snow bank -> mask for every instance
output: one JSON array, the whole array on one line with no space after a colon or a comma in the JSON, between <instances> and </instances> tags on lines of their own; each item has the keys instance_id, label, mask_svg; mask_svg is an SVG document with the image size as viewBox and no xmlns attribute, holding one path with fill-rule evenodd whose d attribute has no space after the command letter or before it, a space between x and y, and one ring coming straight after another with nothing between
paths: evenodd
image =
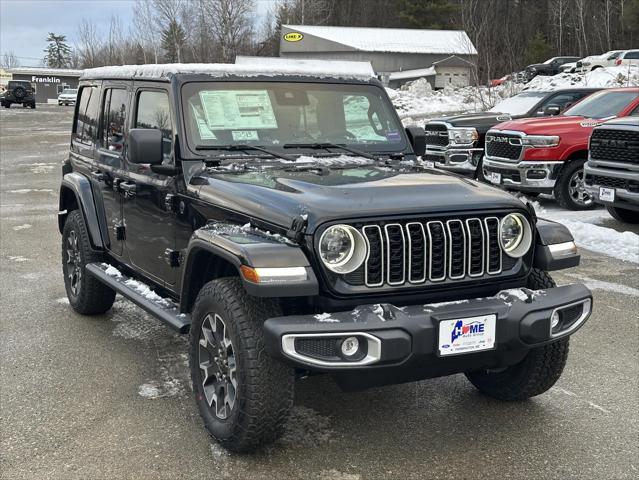
<instances>
[{"instance_id":1,"label":"snow bank","mask_svg":"<svg viewBox=\"0 0 639 480\"><path fill-rule=\"evenodd\" d=\"M562 209L554 204L542 205L539 200L531 201L524 196L518 198L525 203L530 202L540 218L558 222L564 224L571 232L578 246L622 260L634 263L639 263L639 235L629 231L621 232L598 224L611 218L605 209L600 209L585 211L570 211Z\"/></svg>"},{"instance_id":2,"label":"snow bank","mask_svg":"<svg viewBox=\"0 0 639 480\"><path fill-rule=\"evenodd\" d=\"M525 90L538 91L551 91L564 88L577 87L594 87L609 88L620 87L639 86L639 66L616 66L597 69L591 72L581 73L563 73L553 76L538 76L532 79L529 83L525 85Z\"/></svg>"},{"instance_id":3,"label":"snow bank","mask_svg":"<svg viewBox=\"0 0 639 480\"><path fill-rule=\"evenodd\" d=\"M408 124L417 119L422 119L430 117L451 114L487 110L503 99L508 98L522 91L524 86L520 84L508 83L494 88L482 87L445 88L441 90L433 90L429 82L424 77L404 85L399 89L387 88L387 92L404 123Z\"/></svg>"}]
</instances>

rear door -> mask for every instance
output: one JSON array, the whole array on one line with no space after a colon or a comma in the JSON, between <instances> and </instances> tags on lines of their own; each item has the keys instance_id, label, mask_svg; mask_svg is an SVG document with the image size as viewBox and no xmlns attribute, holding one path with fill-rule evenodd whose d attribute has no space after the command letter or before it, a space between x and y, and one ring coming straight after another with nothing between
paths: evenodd
<instances>
[{"instance_id":1,"label":"rear door","mask_svg":"<svg viewBox=\"0 0 639 480\"><path fill-rule=\"evenodd\" d=\"M126 225L126 251L131 264L157 283L170 287L175 284L178 260L175 248L175 215L172 210L171 203L175 193L174 177L153 173L148 164L126 164L126 177L123 192L123 212ZM160 129L163 135L163 148L164 164L172 164L174 160L172 153L173 131L173 122L174 116L171 111L168 90L161 88L143 86L136 89L133 99L131 128Z\"/></svg>"},{"instance_id":2,"label":"rear door","mask_svg":"<svg viewBox=\"0 0 639 480\"><path fill-rule=\"evenodd\" d=\"M106 84L103 88L101 99L100 129L97 144L95 169L93 175L94 180L98 184L104 211L105 224L104 229L108 238L108 249L115 255L119 257L123 255L125 232L122 208L122 198L119 185L124 179L125 128L130 98L130 91L125 84Z\"/></svg>"},{"instance_id":3,"label":"rear door","mask_svg":"<svg viewBox=\"0 0 639 480\"><path fill-rule=\"evenodd\" d=\"M100 152L100 119L103 115L102 102L102 92L101 84L97 83L92 85L83 85L78 92L78 103L76 119L73 128L70 158L74 171L82 173L90 179L95 206L103 241L107 250L117 256L122 254L123 241L118 240L116 231L114 227L121 224L122 214L119 196L112 190L112 182L110 173L106 169Z\"/></svg>"}]
</instances>

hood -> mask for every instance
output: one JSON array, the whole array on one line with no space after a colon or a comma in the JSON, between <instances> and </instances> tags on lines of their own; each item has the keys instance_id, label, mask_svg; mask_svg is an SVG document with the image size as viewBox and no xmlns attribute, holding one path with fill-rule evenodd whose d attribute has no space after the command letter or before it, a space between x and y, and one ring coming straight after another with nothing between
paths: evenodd
<instances>
[{"instance_id":1,"label":"hood","mask_svg":"<svg viewBox=\"0 0 639 480\"><path fill-rule=\"evenodd\" d=\"M493 128L497 130L511 130L523 132L529 134L559 135L563 133L577 134L582 129L585 134L589 134L593 127L603 123L603 121L596 119L591 119L580 116L555 116L551 117L529 118L500 123Z\"/></svg>"},{"instance_id":2,"label":"hood","mask_svg":"<svg viewBox=\"0 0 639 480\"><path fill-rule=\"evenodd\" d=\"M455 127L475 127L479 133L484 133L495 125L501 122L507 121L513 118L520 118L517 116L494 112L480 112L476 113L470 113L436 119L432 120L435 121L446 122Z\"/></svg>"},{"instance_id":3,"label":"hood","mask_svg":"<svg viewBox=\"0 0 639 480\"><path fill-rule=\"evenodd\" d=\"M293 220L301 215L308 220L307 232L311 233L321 224L329 221L419 214L504 209L522 209L522 203L511 195L493 187L450 174L417 166L404 165L396 169L370 164L366 166L324 170L323 174L306 171L288 171L282 168L274 168L238 173L227 173L208 170L192 179L188 189L205 202L234 211L248 219L255 219L284 228L289 228Z\"/></svg>"}]
</instances>

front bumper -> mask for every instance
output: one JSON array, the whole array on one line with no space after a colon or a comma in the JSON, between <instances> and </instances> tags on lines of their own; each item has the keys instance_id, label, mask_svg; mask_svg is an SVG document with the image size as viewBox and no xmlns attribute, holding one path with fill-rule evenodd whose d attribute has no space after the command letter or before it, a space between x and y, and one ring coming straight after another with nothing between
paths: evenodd
<instances>
[{"instance_id":1,"label":"front bumper","mask_svg":"<svg viewBox=\"0 0 639 480\"><path fill-rule=\"evenodd\" d=\"M492 159L488 157L484 157L483 164L483 174L486 179L492 183L516 190L529 191L534 191L544 193L551 193L555 185L558 173L564 162L560 161L550 161L546 162L538 161L517 161L509 162ZM490 180L493 173L499 174L499 182Z\"/></svg>"},{"instance_id":2,"label":"front bumper","mask_svg":"<svg viewBox=\"0 0 639 480\"><path fill-rule=\"evenodd\" d=\"M604 166L606 162L598 161L596 162L590 161L585 164L584 169L585 179L584 186L589 195L591 195L595 202L603 205L612 206L633 210L639 210L639 189L636 191L631 191L627 187L634 188L639 182L639 166L624 164L620 165L627 170L619 170L620 164L612 165L618 168L607 168ZM615 200L612 202L600 200L600 187L604 187L614 189L614 196ZM601 184L597 179L603 179L606 184Z\"/></svg>"},{"instance_id":3,"label":"front bumper","mask_svg":"<svg viewBox=\"0 0 639 480\"><path fill-rule=\"evenodd\" d=\"M435 165L438 168L459 173L474 174L477 168L477 165L485 149L481 148L464 147L456 148L445 148L441 149L432 147L427 145L426 153L422 158L427 161L432 161Z\"/></svg>"},{"instance_id":4,"label":"front bumper","mask_svg":"<svg viewBox=\"0 0 639 480\"><path fill-rule=\"evenodd\" d=\"M318 371L374 371L384 367L399 372L403 369L427 369L429 373L417 373L416 377L438 376L481 368L499 368L518 362L530 348L552 342L574 333L589 317L592 305L592 294L586 286L574 284L534 292L526 289L504 290L495 296L435 304L398 307L388 304L366 305L349 311L317 315L295 315L267 319L264 324L265 344L269 354L299 368ZM493 349L457 355L440 355L438 342L440 321L482 316L496 315L495 343ZM349 337L357 337L363 353L350 359L341 354L339 344ZM551 329L551 319L557 310L561 319L557 327Z\"/></svg>"}]
</instances>

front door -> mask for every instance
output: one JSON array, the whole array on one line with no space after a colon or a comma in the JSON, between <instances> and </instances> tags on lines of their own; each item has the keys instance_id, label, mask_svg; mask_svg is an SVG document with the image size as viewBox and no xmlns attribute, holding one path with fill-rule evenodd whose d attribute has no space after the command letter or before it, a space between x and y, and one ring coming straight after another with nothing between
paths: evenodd
<instances>
[{"instance_id":1,"label":"front door","mask_svg":"<svg viewBox=\"0 0 639 480\"><path fill-rule=\"evenodd\" d=\"M175 284L177 268L177 255L175 251L175 216L171 207L171 197L175 193L174 178L152 172L148 164L127 164L127 173L125 182L121 186L123 198L123 212L126 229L126 252L132 265L156 282L170 288ZM161 89L140 88L136 91L132 108L133 116L131 128L149 128L160 129L163 134L164 164L173 163L172 152L173 126L168 91Z\"/></svg>"}]
</instances>

